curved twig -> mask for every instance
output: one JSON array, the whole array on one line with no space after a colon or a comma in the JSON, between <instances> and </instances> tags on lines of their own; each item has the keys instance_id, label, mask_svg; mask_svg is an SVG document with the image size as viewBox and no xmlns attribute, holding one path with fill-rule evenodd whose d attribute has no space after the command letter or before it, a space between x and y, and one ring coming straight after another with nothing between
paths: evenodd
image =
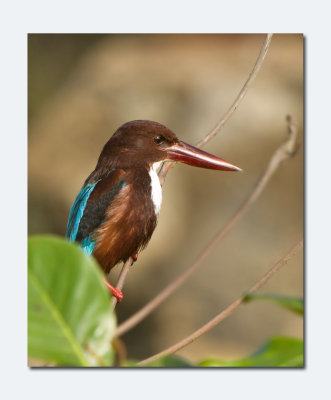
<instances>
[{"instance_id":1,"label":"curved twig","mask_svg":"<svg viewBox=\"0 0 331 400\"><path fill-rule=\"evenodd\" d=\"M202 147L218 134L222 128L237 108L244 97L249 87L257 75L262 65L269 48L272 37L272 34L267 34L266 38L262 46L258 57L251 72L236 98L221 120L217 124L214 129L210 132L202 139L197 143L197 147ZM129 270L128 264L132 265L133 260L129 259L124 265L120 274L118 282L116 288L121 290ZM169 171L175 164L174 162L166 162L161 166L159 173L159 178L161 186L163 185L166 176ZM117 301L114 297L112 303L114 308L116 307ZM124 274L124 278L122 278L122 274ZM121 286L118 285L121 281Z\"/></svg>"},{"instance_id":2,"label":"curved twig","mask_svg":"<svg viewBox=\"0 0 331 400\"><path fill-rule=\"evenodd\" d=\"M218 134L223 127L238 107L240 103L243 99L249 87L252 83L257 75L262 65L267 53L270 46L271 41L273 34L267 34L257 59L247 79L234 101L229 108L223 117L211 131L202 139L195 145L198 147L202 147ZM161 185L163 185L166 176L169 171L175 164L174 162L167 162L162 165L159 173L159 177Z\"/></svg>"},{"instance_id":3,"label":"curved twig","mask_svg":"<svg viewBox=\"0 0 331 400\"><path fill-rule=\"evenodd\" d=\"M303 240L301 240L281 259L264 275L259 280L248 292L241 296L230 305L211 320L200 328L187 337L177 343L162 351L138 363L138 365L142 366L154 361L159 358L166 355L172 354L176 352L194 341L202 335L210 330L231 314L235 310L243 303L245 298L247 295L256 291L260 288L283 266L302 248L303 244Z\"/></svg>"},{"instance_id":4,"label":"curved twig","mask_svg":"<svg viewBox=\"0 0 331 400\"><path fill-rule=\"evenodd\" d=\"M166 287L155 297L137 312L130 317L120 325L117 330L117 336L122 335L139 323L186 281L197 269L201 267L202 263L211 252L219 241L234 227L251 205L255 202L262 192L267 183L275 172L284 161L293 155L296 149L297 125L290 116L287 116L288 127L289 135L287 139L274 153L260 179L231 219L227 223L214 237L193 264Z\"/></svg>"}]
</instances>

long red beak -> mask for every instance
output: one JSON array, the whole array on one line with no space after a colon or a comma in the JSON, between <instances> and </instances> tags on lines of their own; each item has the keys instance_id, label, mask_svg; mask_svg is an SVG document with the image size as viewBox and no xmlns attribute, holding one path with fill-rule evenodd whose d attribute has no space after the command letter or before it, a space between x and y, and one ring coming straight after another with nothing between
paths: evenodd
<instances>
[{"instance_id":1,"label":"long red beak","mask_svg":"<svg viewBox=\"0 0 331 400\"><path fill-rule=\"evenodd\" d=\"M166 149L167 153L167 158L171 160L178 161L190 165L198 167L218 170L229 171L241 171L241 169L229 163L224 160L181 141Z\"/></svg>"}]
</instances>

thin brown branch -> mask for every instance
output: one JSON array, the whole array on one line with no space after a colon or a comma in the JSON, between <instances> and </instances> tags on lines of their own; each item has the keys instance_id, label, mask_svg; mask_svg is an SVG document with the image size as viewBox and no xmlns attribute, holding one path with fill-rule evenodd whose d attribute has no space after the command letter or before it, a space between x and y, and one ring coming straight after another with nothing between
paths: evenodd
<instances>
[{"instance_id":1,"label":"thin brown branch","mask_svg":"<svg viewBox=\"0 0 331 400\"><path fill-rule=\"evenodd\" d=\"M230 305L211 320L200 328L187 337L177 343L162 351L138 363L138 365L142 366L154 361L163 356L175 353L184 347L188 345L204 334L210 330L231 314L243 303L247 293L242 295ZM260 278L256 284L252 286L248 292L248 294L255 292L259 289L277 272L301 249L303 245L303 241L301 240L281 259L264 275Z\"/></svg>"},{"instance_id":2,"label":"thin brown branch","mask_svg":"<svg viewBox=\"0 0 331 400\"><path fill-rule=\"evenodd\" d=\"M246 81L242 87L236 98L220 121L217 124L206 136L197 143L197 147L201 148L217 135L238 107L245 95L248 89L254 80L258 73L263 63L271 43L272 34L267 34L257 59ZM163 185L166 176L169 171L175 164L174 162L167 162L162 165L159 173L159 177L161 185Z\"/></svg>"},{"instance_id":3,"label":"thin brown branch","mask_svg":"<svg viewBox=\"0 0 331 400\"><path fill-rule=\"evenodd\" d=\"M218 123L213 130L206 135L203 139L198 142L197 147L203 147L207 143L214 137L216 136L237 108L244 97L249 87L257 75L262 65L269 48L272 37L272 34L267 34L264 42L262 46L258 57L253 68L248 77L248 78L237 96L223 117ZM121 290L129 270L128 262L131 267L133 260L129 259L123 267L119 277L119 280L116 287ZM169 171L176 163L171 162L167 162L162 165L159 172L159 177L161 186L163 185L166 176ZM112 303L115 309L117 302L116 298L113 298ZM124 274L124 278L122 278L122 274ZM119 286L120 280L121 282L121 286Z\"/></svg>"},{"instance_id":4,"label":"thin brown branch","mask_svg":"<svg viewBox=\"0 0 331 400\"><path fill-rule=\"evenodd\" d=\"M289 135L286 141L276 150L264 172L251 192L231 219L227 223L214 237L193 264L166 287L155 297L143 307L120 325L117 331L117 335L122 335L139 323L156 308L177 289L197 270L202 266L203 262L215 247L218 242L234 227L248 209L257 199L274 173L285 160L292 156L295 150L297 134L297 128L296 124L290 116L287 117Z\"/></svg>"}]
</instances>

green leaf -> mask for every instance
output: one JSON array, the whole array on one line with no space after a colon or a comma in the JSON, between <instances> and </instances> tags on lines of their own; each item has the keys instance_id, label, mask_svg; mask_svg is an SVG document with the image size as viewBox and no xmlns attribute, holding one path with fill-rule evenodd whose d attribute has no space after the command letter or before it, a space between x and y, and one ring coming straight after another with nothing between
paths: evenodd
<instances>
[{"instance_id":1,"label":"green leaf","mask_svg":"<svg viewBox=\"0 0 331 400\"><path fill-rule=\"evenodd\" d=\"M186 360L176 355L168 355L163 357L148 364L144 365L144 367L194 367L194 365L190 363ZM130 366L134 366L132 365L127 365Z\"/></svg>"},{"instance_id":2,"label":"green leaf","mask_svg":"<svg viewBox=\"0 0 331 400\"><path fill-rule=\"evenodd\" d=\"M282 337L276 337L271 339L255 353L249 357L241 360L228 361L217 359L208 359L199 363L198 366L205 367L303 367L303 342L301 339Z\"/></svg>"},{"instance_id":3,"label":"green leaf","mask_svg":"<svg viewBox=\"0 0 331 400\"><path fill-rule=\"evenodd\" d=\"M111 342L115 332L116 323L114 314L111 310L109 293L102 281L102 272L92 257L86 256L76 245L52 236L36 236L29 239L28 244L28 352L30 357L65 366L84 366L111 365L113 354Z\"/></svg>"},{"instance_id":4,"label":"green leaf","mask_svg":"<svg viewBox=\"0 0 331 400\"><path fill-rule=\"evenodd\" d=\"M275 294L267 294L269 293L261 294L257 294L253 293L251 294L247 294L245 298L244 297L244 302L249 302L255 300L270 300L276 303L282 307L287 309L298 314L303 315L304 308L303 305L303 299L301 298L286 296Z\"/></svg>"}]
</instances>

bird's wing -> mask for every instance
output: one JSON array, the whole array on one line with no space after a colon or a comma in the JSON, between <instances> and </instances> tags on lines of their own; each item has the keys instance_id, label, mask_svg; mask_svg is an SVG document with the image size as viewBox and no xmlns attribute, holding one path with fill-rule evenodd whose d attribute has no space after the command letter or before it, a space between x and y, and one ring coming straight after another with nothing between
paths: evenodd
<instances>
[{"instance_id":1,"label":"bird's wing","mask_svg":"<svg viewBox=\"0 0 331 400\"><path fill-rule=\"evenodd\" d=\"M93 240L93 232L104 222L106 210L114 199L126 185L125 176L125 170L117 169L112 171L105 177L93 183L89 183L84 185L78 195L70 211L67 227L66 237L71 241L76 241L80 243L86 253L92 254L95 244Z\"/></svg>"}]
</instances>

